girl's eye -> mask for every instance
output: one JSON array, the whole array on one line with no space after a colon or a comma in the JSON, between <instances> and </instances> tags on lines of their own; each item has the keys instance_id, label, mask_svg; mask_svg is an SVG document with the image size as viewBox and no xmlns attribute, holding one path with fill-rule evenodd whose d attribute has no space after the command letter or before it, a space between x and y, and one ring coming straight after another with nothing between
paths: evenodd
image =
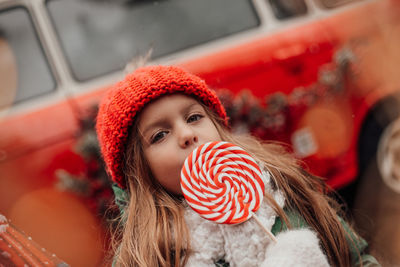
<instances>
[{"instance_id":1,"label":"girl's eye","mask_svg":"<svg viewBox=\"0 0 400 267\"><path fill-rule=\"evenodd\" d=\"M161 132L157 132L151 139L151 144L155 143L159 141L167 135L167 131L159 131Z\"/></svg>"},{"instance_id":2,"label":"girl's eye","mask_svg":"<svg viewBox=\"0 0 400 267\"><path fill-rule=\"evenodd\" d=\"M194 114L190 116L189 117L187 120L188 123L194 122L199 120L204 116L200 114Z\"/></svg>"}]
</instances>

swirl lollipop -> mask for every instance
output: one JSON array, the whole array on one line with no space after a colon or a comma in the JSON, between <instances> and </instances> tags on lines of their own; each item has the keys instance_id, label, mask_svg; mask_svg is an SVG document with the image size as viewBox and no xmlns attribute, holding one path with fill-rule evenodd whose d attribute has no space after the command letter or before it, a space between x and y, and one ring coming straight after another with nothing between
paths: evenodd
<instances>
[{"instance_id":1,"label":"swirl lollipop","mask_svg":"<svg viewBox=\"0 0 400 267\"><path fill-rule=\"evenodd\" d=\"M181 173L181 187L185 198L191 208L204 218L218 223L229 224L236 224L244 222L253 217L271 237L274 241L275 238L260 222L254 213L258 210L262 201L264 194L264 183L262 179L262 172L254 159L245 151L241 148L228 142L211 142L200 146L193 151L184 162Z\"/></svg>"}]
</instances>

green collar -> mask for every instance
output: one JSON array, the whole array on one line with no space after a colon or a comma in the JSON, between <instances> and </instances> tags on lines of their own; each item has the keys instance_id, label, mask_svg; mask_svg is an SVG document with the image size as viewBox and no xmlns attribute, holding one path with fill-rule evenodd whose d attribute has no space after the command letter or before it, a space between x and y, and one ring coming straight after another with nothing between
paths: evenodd
<instances>
[{"instance_id":1,"label":"green collar","mask_svg":"<svg viewBox=\"0 0 400 267\"><path fill-rule=\"evenodd\" d=\"M118 207L120 211L121 216L123 215L126 208L129 202L129 195L125 190L120 187L115 183L112 184L112 189L114 193L115 197L115 202Z\"/></svg>"}]
</instances>

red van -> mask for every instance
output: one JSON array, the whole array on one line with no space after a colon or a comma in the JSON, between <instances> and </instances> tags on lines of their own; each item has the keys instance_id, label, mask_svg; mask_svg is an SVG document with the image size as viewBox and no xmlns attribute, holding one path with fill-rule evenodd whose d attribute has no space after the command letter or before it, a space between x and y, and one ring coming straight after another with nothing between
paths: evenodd
<instances>
[{"instance_id":1,"label":"red van","mask_svg":"<svg viewBox=\"0 0 400 267\"><path fill-rule=\"evenodd\" d=\"M262 138L281 141L288 144L295 154L305 162L312 173L326 178L329 185L339 190L353 183L370 161L377 156L382 177L393 190L400 192L399 152L400 76L397 72L400 66L400 2L393 0L185 0L136 1L132 0L0 0L0 213L13 220L15 224L35 237L39 243L53 251L72 265L97 266L103 256L99 222L81 203L81 198L54 189L58 180L56 172L62 170L79 177L88 169L86 163L74 149L77 144L82 120L97 103L108 86L123 76L127 69L145 57L149 64L177 64L200 76L219 93L227 108L235 131L249 131ZM81 230L80 235L73 235L67 229ZM77 248L86 251L84 255L72 252ZM77 213L82 218L80 222L74 219Z\"/></svg>"}]
</instances>

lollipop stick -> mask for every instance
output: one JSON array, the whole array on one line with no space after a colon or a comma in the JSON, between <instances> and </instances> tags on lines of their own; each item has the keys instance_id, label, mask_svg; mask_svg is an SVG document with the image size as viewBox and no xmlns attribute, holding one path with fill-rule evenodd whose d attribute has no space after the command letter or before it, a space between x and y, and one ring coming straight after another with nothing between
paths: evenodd
<instances>
[{"instance_id":1,"label":"lollipop stick","mask_svg":"<svg viewBox=\"0 0 400 267\"><path fill-rule=\"evenodd\" d=\"M276 237L266 228L255 214L254 212L252 215L252 216L260 227L264 230L264 231L270 238L270 239L276 243L277 241Z\"/></svg>"}]
</instances>

